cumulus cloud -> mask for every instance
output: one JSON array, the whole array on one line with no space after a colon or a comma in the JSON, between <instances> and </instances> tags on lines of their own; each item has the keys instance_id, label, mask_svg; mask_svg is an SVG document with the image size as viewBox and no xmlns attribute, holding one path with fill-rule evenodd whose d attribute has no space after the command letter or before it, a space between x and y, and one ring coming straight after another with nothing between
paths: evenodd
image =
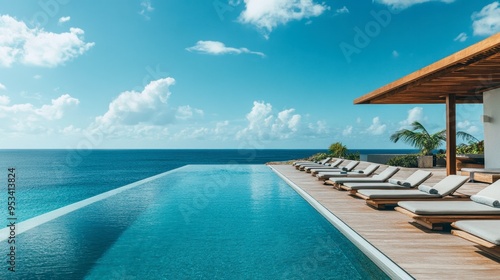
<instances>
[{"instance_id":1,"label":"cumulus cloud","mask_svg":"<svg viewBox=\"0 0 500 280\"><path fill-rule=\"evenodd\" d=\"M457 122L457 128L458 130L466 132L472 135L473 135L477 134L480 130L479 127L467 120L463 120L465 121Z\"/></svg>"},{"instance_id":2,"label":"cumulus cloud","mask_svg":"<svg viewBox=\"0 0 500 280\"><path fill-rule=\"evenodd\" d=\"M0 95L0 105L6 105L10 103L10 99L9 97L4 95Z\"/></svg>"},{"instance_id":3,"label":"cumulus cloud","mask_svg":"<svg viewBox=\"0 0 500 280\"><path fill-rule=\"evenodd\" d=\"M345 6L342 6L344 7L338 9L335 11L337 15L338 14L346 14L350 13L349 9Z\"/></svg>"},{"instance_id":4,"label":"cumulus cloud","mask_svg":"<svg viewBox=\"0 0 500 280\"><path fill-rule=\"evenodd\" d=\"M141 8L140 12L138 13L146 19L149 20L150 18L149 14L154 11L154 7L152 5L150 0L142 0L140 4Z\"/></svg>"},{"instance_id":5,"label":"cumulus cloud","mask_svg":"<svg viewBox=\"0 0 500 280\"><path fill-rule=\"evenodd\" d=\"M408 115L407 118L399 123L402 127L406 127L411 125L412 123L416 121L421 122L423 119L424 121L423 108L421 107L414 107L408 111Z\"/></svg>"},{"instance_id":6,"label":"cumulus cloud","mask_svg":"<svg viewBox=\"0 0 500 280\"><path fill-rule=\"evenodd\" d=\"M390 7L391 8L400 10L405 9L411 6L428 2L436 2L452 3L456 1L454 0L374 0L374 2L382 4Z\"/></svg>"},{"instance_id":7,"label":"cumulus cloud","mask_svg":"<svg viewBox=\"0 0 500 280\"><path fill-rule=\"evenodd\" d=\"M262 57L266 56L261 52L257 52L251 51L246 48L240 48L226 47L224 43L216 41L198 41L195 46L190 47L185 49L191 52L195 52L205 54L215 55L234 54L254 54Z\"/></svg>"},{"instance_id":8,"label":"cumulus cloud","mask_svg":"<svg viewBox=\"0 0 500 280\"><path fill-rule=\"evenodd\" d=\"M468 38L467 34L464 32L460 33L457 37L455 37L454 41L465 42Z\"/></svg>"},{"instance_id":9,"label":"cumulus cloud","mask_svg":"<svg viewBox=\"0 0 500 280\"><path fill-rule=\"evenodd\" d=\"M172 107L167 103L171 94L170 89L175 83L175 79L168 77L152 81L140 92L136 91L129 91L123 92L109 104L108 111L95 119L94 123L90 125L89 131L98 130L104 132L111 137L158 137L167 135L169 132L166 126L178 121L186 121L192 119L203 117L203 111L199 109L193 108L189 105L177 107Z\"/></svg>"},{"instance_id":10,"label":"cumulus cloud","mask_svg":"<svg viewBox=\"0 0 500 280\"><path fill-rule=\"evenodd\" d=\"M370 134L375 135L380 135L384 133L386 129L386 125L381 123L379 116L372 119L372 124L367 130Z\"/></svg>"},{"instance_id":11,"label":"cumulus cloud","mask_svg":"<svg viewBox=\"0 0 500 280\"><path fill-rule=\"evenodd\" d=\"M141 123L156 124L164 124L172 121L173 115L171 111L168 107L167 101L170 95L169 87L176 83L173 78L168 77L150 82L142 92L128 91L122 93L110 103L108 111L103 115L96 118L98 124L106 127L116 125L133 125Z\"/></svg>"},{"instance_id":12,"label":"cumulus cloud","mask_svg":"<svg viewBox=\"0 0 500 280\"><path fill-rule=\"evenodd\" d=\"M6 90L5 84L4 86L1 82L0 85L0 90Z\"/></svg>"},{"instance_id":13,"label":"cumulus cloud","mask_svg":"<svg viewBox=\"0 0 500 280\"><path fill-rule=\"evenodd\" d=\"M70 28L69 32L59 34L50 32L37 28L28 28L25 23L7 15L2 15L0 18L0 66L9 67L16 62L28 65L47 67L54 67L62 64L81 55L94 46L94 43L87 43L83 41L84 30L77 28Z\"/></svg>"},{"instance_id":14,"label":"cumulus cloud","mask_svg":"<svg viewBox=\"0 0 500 280\"><path fill-rule=\"evenodd\" d=\"M188 105L184 106L182 106L178 107L175 118L182 120L186 120L191 119L196 116L203 116L204 113L203 110L197 109L192 107Z\"/></svg>"},{"instance_id":15,"label":"cumulus cloud","mask_svg":"<svg viewBox=\"0 0 500 280\"><path fill-rule=\"evenodd\" d=\"M50 104L45 104L38 108L29 103L21 104L16 104L10 105L10 99L5 96L0 96L0 119L7 119L8 121L2 123L10 125L12 131L25 132L32 133L45 131L50 128L49 125L50 121L59 120L63 118L65 112L69 109L79 104L79 100L70 96L69 94L64 94L57 98L52 100Z\"/></svg>"},{"instance_id":16,"label":"cumulus cloud","mask_svg":"<svg viewBox=\"0 0 500 280\"><path fill-rule=\"evenodd\" d=\"M351 135L353 130L353 126L348 125L343 131L342 134L343 136L347 136Z\"/></svg>"},{"instance_id":17,"label":"cumulus cloud","mask_svg":"<svg viewBox=\"0 0 500 280\"><path fill-rule=\"evenodd\" d=\"M71 18L70 16L65 16L67 17L63 17L59 18L58 22L61 24L67 22L69 22Z\"/></svg>"},{"instance_id":18,"label":"cumulus cloud","mask_svg":"<svg viewBox=\"0 0 500 280\"><path fill-rule=\"evenodd\" d=\"M239 22L247 24L252 24L264 32L266 36L279 25L284 25L290 21L291 21L320 16L324 12L330 8L324 4L318 4L311 0L245 0L245 8L238 18Z\"/></svg>"},{"instance_id":19,"label":"cumulus cloud","mask_svg":"<svg viewBox=\"0 0 500 280\"><path fill-rule=\"evenodd\" d=\"M473 35L486 36L494 34L500 31L500 10L499 3L500 2L496 1L482 8L482 10L478 12L474 12L472 15L473 25Z\"/></svg>"},{"instance_id":20,"label":"cumulus cloud","mask_svg":"<svg viewBox=\"0 0 500 280\"><path fill-rule=\"evenodd\" d=\"M252 110L246 116L248 123L248 125L237 133L236 138L238 139L250 138L262 140L267 140L288 139L298 131L301 120L301 116L298 114L294 114L295 109L289 109L281 111L277 115L273 114L272 105L268 103L254 101Z\"/></svg>"}]
</instances>

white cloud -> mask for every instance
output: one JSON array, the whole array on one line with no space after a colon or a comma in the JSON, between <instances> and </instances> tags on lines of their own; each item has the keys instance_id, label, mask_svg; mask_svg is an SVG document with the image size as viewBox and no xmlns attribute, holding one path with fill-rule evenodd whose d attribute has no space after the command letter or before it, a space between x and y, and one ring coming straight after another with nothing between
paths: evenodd
<instances>
[{"instance_id":1,"label":"white cloud","mask_svg":"<svg viewBox=\"0 0 500 280\"><path fill-rule=\"evenodd\" d=\"M474 135L481 131L480 130L479 127L467 120L463 120L465 121L457 122L457 128L458 130L463 131L472 135Z\"/></svg>"},{"instance_id":2,"label":"white cloud","mask_svg":"<svg viewBox=\"0 0 500 280\"><path fill-rule=\"evenodd\" d=\"M392 55L394 58L398 58L400 54L399 53L398 51L394 50L393 49Z\"/></svg>"},{"instance_id":3,"label":"white cloud","mask_svg":"<svg viewBox=\"0 0 500 280\"><path fill-rule=\"evenodd\" d=\"M191 119L196 116L203 116L204 113L203 110L198 109L194 108L188 105L184 106L180 106L177 110L176 115L175 114L176 119L185 120Z\"/></svg>"},{"instance_id":4,"label":"white cloud","mask_svg":"<svg viewBox=\"0 0 500 280\"><path fill-rule=\"evenodd\" d=\"M172 107L167 103L171 94L170 87L175 84L175 79L168 77L152 81L140 92L134 91L129 91L123 92L109 104L109 109L103 115L96 117L95 121L89 127L89 131L99 130L111 138L122 138L126 137L139 138L141 137L152 138L164 137L171 134L166 126L172 124L177 121L181 122L203 117L204 113L202 110L194 108L188 105L177 107Z\"/></svg>"},{"instance_id":5,"label":"white cloud","mask_svg":"<svg viewBox=\"0 0 500 280\"><path fill-rule=\"evenodd\" d=\"M10 103L10 99L9 97L4 95L0 95L0 105L8 105Z\"/></svg>"},{"instance_id":6,"label":"white cloud","mask_svg":"<svg viewBox=\"0 0 500 280\"><path fill-rule=\"evenodd\" d=\"M50 122L53 121L62 119L67 110L79 104L79 100L66 94L52 100L50 104L49 103L37 108L31 103L9 105L10 101L8 97L4 96L0 96L0 119L7 119L7 121L1 122L9 127L8 131L24 132L31 133L44 133L52 129Z\"/></svg>"},{"instance_id":7,"label":"white cloud","mask_svg":"<svg viewBox=\"0 0 500 280\"><path fill-rule=\"evenodd\" d=\"M362 121L363 120L359 117L356 118L356 123L360 124Z\"/></svg>"},{"instance_id":8,"label":"white cloud","mask_svg":"<svg viewBox=\"0 0 500 280\"><path fill-rule=\"evenodd\" d=\"M482 8L482 10L478 12L474 12L472 15L473 25L473 35L485 36L494 34L500 31L500 10L499 3L500 2L496 1Z\"/></svg>"},{"instance_id":9,"label":"white cloud","mask_svg":"<svg viewBox=\"0 0 500 280\"><path fill-rule=\"evenodd\" d=\"M411 125L412 123L416 121L421 122L423 119L424 121L423 108L421 107L414 107L408 111L408 115L407 118L399 123L402 127L406 127Z\"/></svg>"},{"instance_id":10,"label":"white cloud","mask_svg":"<svg viewBox=\"0 0 500 280\"><path fill-rule=\"evenodd\" d=\"M374 0L374 2L389 6L391 8L399 10L405 9L409 7L414 5L419 4L430 2L435 2L435 1L447 3L452 3L456 1L454 0Z\"/></svg>"},{"instance_id":11,"label":"white cloud","mask_svg":"<svg viewBox=\"0 0 500 280\"><path fill-rule=\"evenodd\" d=\"M336 10L336 14L346 14L350 13L349 9L345 6L344 6L341 8Z\"/></svg>"},{"instance_id":12,"label":"white cloud","mask_svg":"<svg viewBox=\"0 0 500 280\"><path fill-rule=\"evenodd\" d=\"M38 79L37 80L42 78L42 76L38 74L37 74L33 76L34 79Z\"/></svg>"},{"instance_id":13,"label":"white cloud","mask_svg":"<svg viewBox=\"0 0 500 280\"><path fill-rule=\"evenodd\" d=\"M314 0L245 0L245 10L239 15L239 22L247 24L251 24L262 30L266 36L279 25L284 25L290 21L320 16L325 10L330 8L324 4L317 4L312 1Z\"/></svg>"},{"instance_id":14,"label":"white cloud","mask_svg":"<svg viewBox=\"0 0 500 280\"><path fill-rule=\"evenodd\" d=\"M198 41L196 45L185 49L191 52L196 52L204 54L218 55L231 54L243 54L241 53L254 54L262 57L266 56L263 53L251 51L246 48L240 48L226 47L224 43L216 41Z\"/></svg>"},{"instance_id":15,"label":"white cloud","mask_svg":"<svg viewBox=\"0 0 500 280\"><path fill-rule=\"evenodd\" d=\"M94 43L87 43L83 41L84 30L77 28L70 28L70 32L59 33L46 32L45 30L37 28L29 29L25 23L7 15L2 15L0 18L0 66L9 67L16 62L24 64L45 67L55 67L81 55L94 46Z\"/></svg>"},{"instance_id":16,"label":"white cloud","mask_svg":"<svg viewBox=\"0 0 500 280\"><path fill-rule=\"evenodd\" d=\"M370 134L375 135L380 135L384 133L386 129L386 125L381 123L379 116L372 119L372 124L367 130Z\"/></svg>"},{"instance_id":17,"label":"white cloud","mask_svg":"<svg viewBox=\"0 0 500 280\"><path fill-rule=\"evenodd\" d=\"M347 136L351 135L353 130L353 126L348 125L343 131L342 134L343 136Z\"/></svg>"},{"instance_id":18,"label":"white cloud","mask_svg":"<svg viewBox=\"0 0 500 280\"><path fill-rule=\"evenodd\" d=\"M237 140L249 138L263 140L268 140L287 139L296 134L299 128L301 120L301 116L297 114L294 114L295 109L284 110L275 115L272 113L272 105L268 103L254 101L252 111L245 116L249 124L245 128L239 131L236 136Z\"/></svg>"},{"instance_id":19,"label":"white cloud","mask_svg":"<svg viewBox=\"0 0 500 280\"><path fill-rule=\"evenodd\" d=\"M468 38L467 34L464 32L460 33L454 40L454 41L465 42Z\"/></svg>"},{"instance_id":20,"label":"white cloud","mask_svg":"<svg viewBox=\"0 0 500 280\"><path fill-rule=\"evenodd\" d=\"M318 121L315 123L309 123L308 126L309 130L315 135L323 135L328 133L329 131L327 124L325 121Z\"/></svg>"},{"instance_id":21,"label":"white cloud","mask_svg":"<svg viewBox=\"0 0 500 280\"><path fill-rule=\"evenodd\" d=\"M59 18L58 22L61 24L67 22L69 22L71 18L70 16L65 16L67 17L63 17Z\"/></svg>"},{"instance_id":22,"label":"white cloud","mask_svg":"<svg viewBox=\"0 0 500 280\"><path fill-rule=\"evenodd\" d=\"M0 90L6 90L5 84L4 86L1 82L0 85Z\"/></svg>"},{"instance_id":23,"label":"white cloud","mask_svg":"<svg viewBox=\"0 0 500 280\"><path fill-rule=\"evenodd\" d=\"M100 126L106 127L120 125L134 125L142 123L153 124L163 124L172 122L173 118L173 113L168 107L167 101L170 95L169 87L176 82L173 78L168 77L150 82L142 92L128 91L122 93L110 103L108 111L103 115L96 118L96 123Z\"/></svg>"},{"instance_id":24,"label":"white cloud","mask_svg":"<svg viewBox=\"0 0 500 280\"><path fill-rule=\"evenodd\" d=\"M154 11L154 7L152 5L150 0L142 0L140 5L141 7L141 9L139 13L141 15L146 19L149 20L150 18L149 14L153 11Z\"/></svg>"}]
</instances>

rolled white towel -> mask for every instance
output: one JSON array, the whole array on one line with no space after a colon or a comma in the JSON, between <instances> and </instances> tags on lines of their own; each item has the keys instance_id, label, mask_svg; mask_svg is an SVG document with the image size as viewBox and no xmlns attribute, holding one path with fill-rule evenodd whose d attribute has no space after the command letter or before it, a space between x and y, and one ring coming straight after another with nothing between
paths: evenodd
<instances>
[{"instance_id":1,"label":"rolled white towel","mask_svg":"<svg viewBox=\"0 0 500 280\"><path fill-rule=\"evenodd\" d=\"M500 201L493 198L488 197L479 195L472 195L471 198L471 200L475 202L493 207L500 208Z\"/></svg>"},{"instance_id":2,"label":"rolled white towel","mask_svg":"<svg viewBox=\"0 0 500 280\"><path fill-rule=\"evenodd\" d=\"M438 190L428 186L424 185L420 185L418 188L420 191L425 192L431 194L438 194Z\"/></svg>"},{"instance_id":3,"label":"rolled white towel","mask_svg":"<svg viewBox=\"0 0 500 280\"><path fill-rule=\"evenodd\" d=\"M401 185L401 181L400 181L396 179L389 179L388 182L392 184L399 185Z\"/></svg>"},{"instance_id":4,"label":"rolled white towel","mask_svg":"<svg viewBox=\"0 0 500 280\"><path fill-rule=\"evenodd\" d=\"M404 181L406 182L401 182L401 185L407 187L412 187L412 185L408 182Z\"/></svg>"}]
</instances>

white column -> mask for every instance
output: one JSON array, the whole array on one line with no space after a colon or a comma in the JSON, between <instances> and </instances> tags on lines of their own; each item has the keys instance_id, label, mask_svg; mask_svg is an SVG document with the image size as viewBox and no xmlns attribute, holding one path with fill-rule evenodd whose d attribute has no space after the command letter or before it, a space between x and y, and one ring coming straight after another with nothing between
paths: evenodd
<instances>
[{"instance_id":1,"label":"white column","mask_svg":"<svg viewBox=\"0 0 500 280\"><path fill-rule=\"evenodd\" d=\"M485 168L500 168L500 89L496 89L483 93L483 115L484 133L485 155Z\"/></svg>"}]
</instances>

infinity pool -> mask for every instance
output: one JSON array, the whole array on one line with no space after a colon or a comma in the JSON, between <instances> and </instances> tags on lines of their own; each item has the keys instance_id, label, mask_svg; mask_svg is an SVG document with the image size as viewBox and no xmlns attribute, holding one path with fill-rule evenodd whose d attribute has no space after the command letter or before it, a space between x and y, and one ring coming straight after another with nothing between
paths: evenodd
<instances>
[{"instance_id":1,"label":"infinity pool","mask_svg":"<svg viewBox=\"0 0 500 280\"><path fill-rule=\"evenodd\" d=\"M45 222L16 236L16 272L8 272L6 261L0 275L0 279L389 279L382 271L288 185L265 165L190 165L163 174L122 191L56 218ZM6 252L9 245L3 240L2 246Z\"/></svg>"}]
</instances>

